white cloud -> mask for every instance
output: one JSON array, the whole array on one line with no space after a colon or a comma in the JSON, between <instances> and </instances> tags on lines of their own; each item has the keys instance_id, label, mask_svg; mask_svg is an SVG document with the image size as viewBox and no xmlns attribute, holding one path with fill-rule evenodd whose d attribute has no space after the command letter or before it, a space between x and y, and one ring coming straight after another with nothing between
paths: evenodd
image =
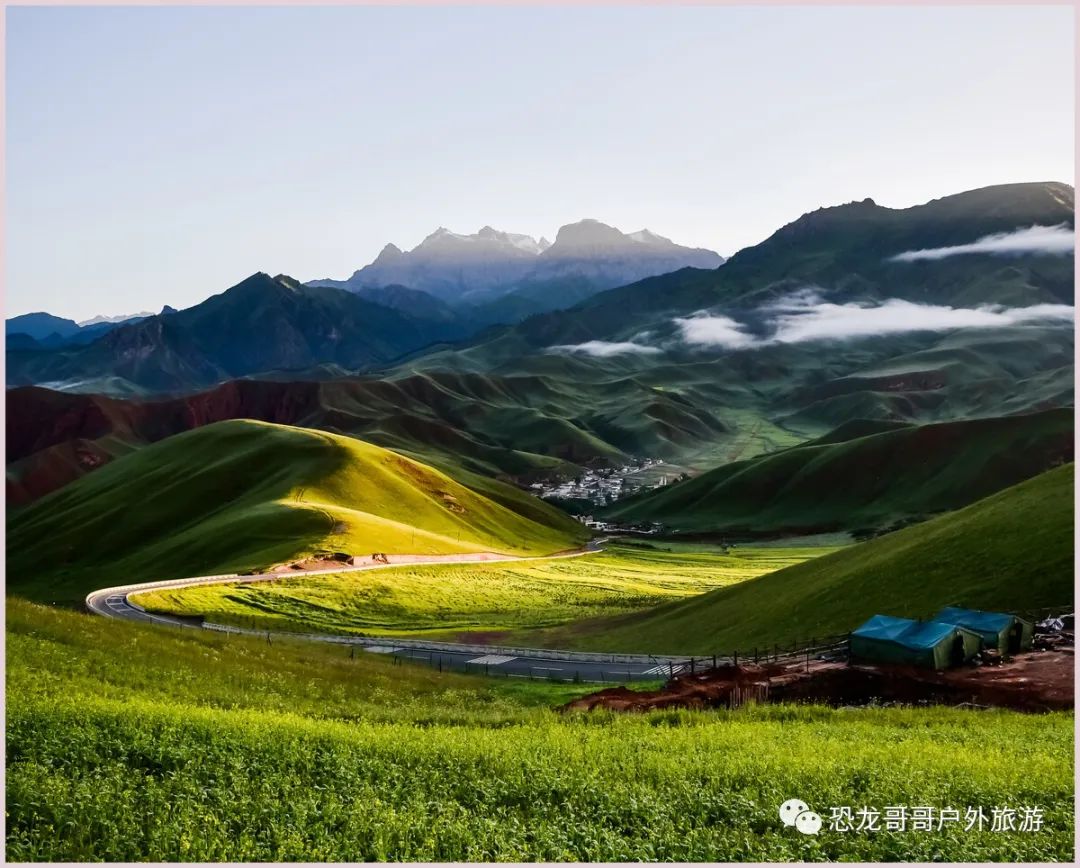
<instances>
[{"instance_id":1,"label":"white cloud","mask_svg":"<svg viewBox=\"0 0 1080 868\"><path fill-rule=\"evenodd\" d=\"M557 345L548 348L548 352L577 353L598 357L608 357L623 354L655 354L661 352L659 348L633 342L634 341L614 342L594 340L574 345Z\"/></svg>"},{"instance_id":2,"label":"white cloud","mask_svg":"<svg viewBox=\"0 0 1080 868\"><path fill-rule=\"evenodd\" d=\"M942 331L961 328L995 328L1038 321L1072 320L1076 311L1072 306L1044 304L1023 308L1007 308L992 306L965 308L919 304L897 299L891 299L877 306L820 303L801 312L781 315L773 321L774 333L771 342L787 343L922 331Z\"/></svg>"},{"instance_id":3,"label":"white cloud","mask_svg":"<svg viewBox=\"0 0 1080 868\"><path fill-rule=\"evenodd\" d=\"M937 260L956 255L971 254L1019 255L1040 253L1061 255L1072 253L1074 249L1074 231L1065 224L1053 226L1035 226L1010 232L987 235L967 244L909 251L890 257L890 261L910 262L920 260Z\"/></svg>"},{"instance_id":4,"label":"white cloud","mask_svg":"<svg viewBox=\"0 0 1080 868\"><path fill-rule=\"evenodd\" d=\"M741 350L777 344L792 344L925 331L938 332L959 329L988 329L1036 323L1071 323L1075 317L1075 307L1061 304L1044 304L1015 308L994 305L966 308L918 303L895 298L876 303L854 302L841 304L824 301L819 288L807 287L759 307L754 318L756 335L744 324L729 316L700 312L688 317L673 319L683 343L694 346ZM651 355L663 352L665 346L653 346L643 342L653 336L648 332L640 332L628 341L614 342L595 340L573 345L549 346L548 352L586 355L600 358L628 354Z\"/></svg>"},{"instance_id":5,"label":"white cloud","mask_svg":"<svg viewBox=\"0 0 1080 868\"><path fill-rule=\"evenodd\" d=\"M1067 305L1043 304L1020 308L993 306L967 308L922 304L899 299L889 299L879 304L854 303L840 304L825 302L814 288L807 288L758 308L766 315L764 336L758 337L748 332L744 325L727 316L702 314L674 320L685 342L691 345L743 349L781 343L787 344L922 331L943 331L965 328L996 328L1038 322L1071 322L1075 316L1075 308Z\"/></svg>"},{"instance_id":6,"label":"white cloud","mask_svg":"<svg viewBox=\"0 0 1080 868\"><path fill-rule=\"evenodd\" d=\"M681 330L683 339L686 343L700 345L721 346L731 349L739 349L751 347L759 342L754 336L746 332L743 325L728 317L716 315L697 314L686 318L677 318L673 321Z\"/></svg>"}]
</instances>

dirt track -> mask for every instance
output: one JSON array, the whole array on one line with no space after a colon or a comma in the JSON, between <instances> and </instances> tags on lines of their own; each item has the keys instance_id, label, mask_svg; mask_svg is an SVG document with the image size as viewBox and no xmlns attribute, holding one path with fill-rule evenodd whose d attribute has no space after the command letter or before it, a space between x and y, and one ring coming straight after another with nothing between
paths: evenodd
<instances>
[{"instance_id":1,"label":"dirt track","mask_svg":"<svg viewBox=\"0 0 1080 868\"><path fill-rule=\"evenodd\" d=\"M369 557L357 556L345 561L340 561L330 558L322 558L314 557L273 567L267 572L280 573L323 571L333 568L336 563L343 568L386 565L465 563L506 560L511 557L493 552L475 552L469 553L430 555L390 554L385 556L385 561L376 561Z\"/></svg>"},{"instance_id":2,"label":"dirt track","mask_svg":"<svg viewBox=\"0 0 1080 868\"><path fill-rule=\"evenodd\" d=\"M821 662L736 666L723 666L694 675L679 675L659 690L643 692L613 687L567 703L561 710L590 710L599 708L620 711L641 711L670 708L731 708L752 702L810 702L841 706L854 706L878 703L962 705L980 707L1000 707L1026 711L1046 711L1070 709L1074 707L1074 655L1072 646L1053 650L1026 652L998 666L969 667L943 672L900 666L849 665L845 662Z\"/></svg>"}]
</instances>

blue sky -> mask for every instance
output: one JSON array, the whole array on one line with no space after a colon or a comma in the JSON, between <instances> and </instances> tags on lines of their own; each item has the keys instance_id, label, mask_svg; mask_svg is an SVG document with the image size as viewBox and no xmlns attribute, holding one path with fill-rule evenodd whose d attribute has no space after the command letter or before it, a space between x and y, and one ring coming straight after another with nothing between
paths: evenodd
<instances>
[{"instance_id":1,"label":"blue sky","mask_svg":"<svg viewBox=\"0 0 1080 868\"><path fill-rule=\"evenodd\" d=\"M1074 181L1073 9L1067 7L797 8L719 6L591 8L7 8L7 316L40 309L78 319L195 303L259 270L307 279L346 276L372 259L387 241L409 249L439 226L470 233L485 225L552 238L559 225L590 216L630 231L646 227L681 242L732 254L813 208L868 197L895 208L987 184L1035 180Z\"/></svg>"}]
</instances>

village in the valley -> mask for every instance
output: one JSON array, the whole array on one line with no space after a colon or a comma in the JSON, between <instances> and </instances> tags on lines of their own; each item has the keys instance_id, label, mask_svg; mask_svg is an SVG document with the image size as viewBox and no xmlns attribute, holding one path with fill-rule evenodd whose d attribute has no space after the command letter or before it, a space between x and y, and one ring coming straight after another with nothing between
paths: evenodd
<instances>
[{"instance_id":1,"label":"village in the valley","mask_svg":"<svg viewBox=\"0 0 1080 868\"><path fill-rule=\"evenodd\" d=\"M639 458L621 466L606 468L587 469L578 477L568 480L534 482L530 487L538 497L567 504L576 502L579 510L603 507L639 492L664 486L684 475L681 469L665 463L661 458ZM577 519L591 528L603 531L619 531L655 534L662 529L660 524L653 523L646 526L624 527L597 519L590 514L575 510Z\"/></svg>"}]
</instances>

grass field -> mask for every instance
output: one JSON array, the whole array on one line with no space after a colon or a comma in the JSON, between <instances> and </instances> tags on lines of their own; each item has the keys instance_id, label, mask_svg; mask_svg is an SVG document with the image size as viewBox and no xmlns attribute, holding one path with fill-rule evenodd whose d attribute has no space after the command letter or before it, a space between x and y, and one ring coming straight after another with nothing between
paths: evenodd
<instances>
[{"instance_id":1,"label":"grass field","mask_svg":"<svg viewBox=\"0 0 1080 868\"><path fill-rule=\"evenodd\" d=\"M1029 715L944 709L841 709L776 706L727 711L561 717L548 709L582 688L444 675L363 655L352 662L337 649L172 631L114 622L8 598L7 853L8 860L299 860L666 860L689 861L823 860L1070 861L1073 853L1073 715ZM926 805L957 808L1033 805L1045 810L1040 832L900 832L800 834L779 824L777 807L795 794L826 815L830 806Z\"/></svg>"},{"instance_id":2,"label":"grass field","mask_svg":"<svg viewBox=\"0 0 1080 868\"><path fill-rule=\"evenodd\" d=\"M75 602L92 589L113 584L260 568L324 548L365 555L375 552L429 554L491 550L511 554L544 554L580 545L587 533L576 521L506 484L469 477L475 488L459 483L441 471L371 444L324 432L245 420L218 423L171 437L116 460L13 515L8 522L8 590L42 601Z\"/></svg>"},{"instance_id":3,"label":"grass field","mask_svg":"<svg viewBox=\"0 0 1080 868\"><path fill-rule=\"evenodd\" d=\"M675 531L694 532L739 529L751 532L877 528L908 517L923 517L958 508L1034 476L1073 456L1073 409L1059 408L1034 414L896 427L838 442L842 429L820 440L748 460L731 461L694 478L619 501L601 513L621 522L656 521ZM873 429L874 423L864 421L845 426L854 434L861 425Z\"/></svg>"},{"instance_id":4,"label":"grass field","mask_svg":"<svg viewBox=\"0 0 1080 868\"><path fill-rule=\"evenodd\" d=\"M945 605L1008 611L1071 605L1074 598L1074 465L1069 463L959 510L819 558L687 600L662 605L648 612L587 621L534 635L533 644L592 649L705 654L726 653L850 631L874 613L926 618Z\"/></svg>"},{"instance_id":5,"label":"grass field","mask_svg":"<svg viewBox=\"0 0 1080 868\"><path fill-rule=\"evenodd\" d=\"M709 547L676 544L654 548L609 543L603 552L576 558L519 563L419 566L314 576L296 576L268 582L200 586L139 594L133 599L152 612L202 616L213 622L266 629L383 635L419 635L448 639L472 631L511 631L556 625L588 617L626 613L734 584L836 550L836 546L737 548L726 556Z\"/></svg>"}]
</instances>

